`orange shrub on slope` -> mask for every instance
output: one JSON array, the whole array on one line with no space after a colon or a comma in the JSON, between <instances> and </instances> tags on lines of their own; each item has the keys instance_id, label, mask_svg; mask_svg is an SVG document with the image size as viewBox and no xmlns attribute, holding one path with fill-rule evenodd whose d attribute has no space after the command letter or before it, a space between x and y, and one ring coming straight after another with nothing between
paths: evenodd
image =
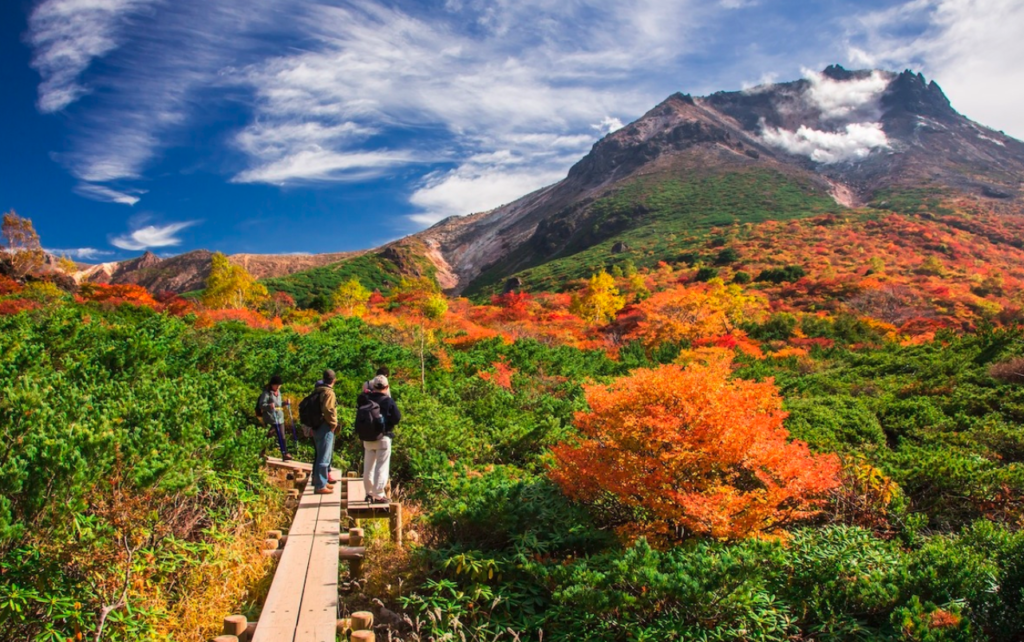
<instances>
[{"instance_id":1,"label":"orange shrub on slope","mask_svg":"<svg viewBox=\"0 0 1024 642\"><path fill-rule=\"evenodd\" d=\"M687 366L667 365L654 369L639 369L609 385L588 386L585 391L591 411L577 413L575 422L583 436L578 443L563 443L554 449L555 462L549 474L571 498L589 503L611 494L622 505L650 515L641 528L656 538L670 538L676 524L693 533L724 539L770 534L816 512L826 493L838 485L840 462L835 455L812 455L803 442L789 441L781 398L772 382L760 383L730 378L728 359Z\"/></svg>"}]
</instances>

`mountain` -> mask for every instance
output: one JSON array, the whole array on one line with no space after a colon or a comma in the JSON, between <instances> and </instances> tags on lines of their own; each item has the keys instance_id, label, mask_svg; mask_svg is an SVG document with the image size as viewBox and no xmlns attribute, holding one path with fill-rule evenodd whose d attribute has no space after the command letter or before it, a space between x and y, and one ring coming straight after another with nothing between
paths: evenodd
<instances>
[{"instance_id":1,"label":"mountain","mask_svg":"<svg viewBox=\"0 0 1024 642\"><path fill-rule=\"evenodd\" d=\"M150 252L129 260L106 263L86 267L75 275L76 280L81 283L139 284L154 292L168 291L181 293L203 288L210 271L212 251L198 250L167 258L162 258ZM334 263L359 256L360 252L299 255L277 255L235 254L228 257L230 262L244 267L256 277L262 279L280 277Z\"/></svg>"},{"instance_id":2,"label":"mountain","mask_svg":"<svg viewBox=\"0 0 1024 642\"><path fill-rule=\"evenodd\" d=\"M563 180L492 211L447 219L416 236L445 261L437 263L450 277L444 285L454 292L480 292L500 288L505 279L548 287L565 278L577 278L609 260L614 248L630 247L627 237L655 252L658 259L675 258L674 247L658 246L657 239L721 225L813 216L871 203L903 202L907 194L971 197L995 211L1020 212L1024 174L1024 143L977 124L955 111L938 85L913 72L849 71L835 65L805 79L701 97L674 94L636 121L600 140ZM539 280L529 270L545 265Z\"/></svg>"},{"instance_id":3,"label":"mountain","mask_svg":"<svg viewBox=\"0 0 1024 642\"><path fill-rule=\"evenodd\" d=\"M927 226L950 212L977 211L999 216L1024 214L1024 143L973 122L957 112L936 83L912 71L850 70L834 65L802 79L698 97L675 93L634 122L602 138L568 173L565 179L491 211L450 218L400 241L363 253L298 256L236 255L229 258L264 280L271 289L289 292L302 305L310 305L353 276L369 287L385 289L405 276L429 276L451 293L481 296L510 288L559 290L599 269L628 261L639 267L656 267L660 262L693 264L711 262L710 252L738 227L753 229L779 221L809 221L836 215L863 226L887 212L917 217ZM209 269L209 252L199 251L165 259L149 254L125 262L95 266L80 274L79 279L139 283L153 290L184 291L201 288ZM998 229L1007 216L994 222L945 218L938 236L974 229L983 241L1020 249L1015 229ZM782 264L785 249L767 245L741 269L762 269ZM918 251L942 245L924 243Z\"/></svg>"}]
</instances>

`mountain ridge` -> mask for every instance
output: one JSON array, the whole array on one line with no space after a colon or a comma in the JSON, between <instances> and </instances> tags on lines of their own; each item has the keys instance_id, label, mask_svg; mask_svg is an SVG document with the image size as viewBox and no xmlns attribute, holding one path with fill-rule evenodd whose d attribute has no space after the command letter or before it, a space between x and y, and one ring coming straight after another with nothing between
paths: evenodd
<instances>
[{"instance_id":1,"label":"mountain ridge","mask_svg":"<svg viewBox=\"0 0 1024 642\"><path fill-rule=\"evenodd\" d=\"M270 259L267 255L235 255L231 260L247 267L258 278L282 278L373 254L379 280L395 278L404 269L387 257L390 251L418 274L425 273L424 261L433 266L429 271L445 290L455 294L498 288L500 283L539 265L579 253L629 231L649 227L652 235L670 218L675 228L815 215L829 210L820 197L828 196L840 209L887 202L892 195L910 191L969 197L995 212L1020 213L1024 189L1024 143L973 122L957 112L936 82L912 71L852 70L834 64L797 80L695 97L675 92L635 121L595 142L590 151L570 168L565 178L493 210L448 218L427 229L381 247L360 252ZM177 290L200 287L206 255L198 251L163 260L158 268L146 255L101 271L109 281L151 283ZM739 199L724 191L738 186L745 190ZM708 203L701 190L715 193L720 202ZM172 274L180 262L184 276Z\"/></svg>"}]
</instances>

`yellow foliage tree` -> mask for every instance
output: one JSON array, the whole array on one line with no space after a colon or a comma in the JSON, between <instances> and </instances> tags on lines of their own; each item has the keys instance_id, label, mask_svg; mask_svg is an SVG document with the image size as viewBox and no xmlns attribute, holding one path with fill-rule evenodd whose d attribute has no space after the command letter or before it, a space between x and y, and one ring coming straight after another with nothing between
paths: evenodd
<instances>
[{"instance_id":1,"label":"yellow foliage tree","mask_svg":"<svg viewBox=\"0 0 1024 642\"><path fill-rule=\"evenodd\" d=\"M75 274L78 270L76 263L66 255L61 255L57 260L57 266L62 272L70 276Z\"/></svg>"},{"instance_id":2,"label":"yellow foliage tree","mask_svg":"<svg viewBox=\"0 0 1024 642\"><path fill-rule=\"evenodd\" d=\"M242 266L231 264L225 255L220 252L213 254L210 274L207 280L206 290L202 298L203 305L211 309L255 309L265 303L269 297L266 287L255 280Z\"/></svg>"},{"instance_id":3,"label":"yellow foliage tree","mask_svg":"<svg viewBox=\"0 0 1024 642\"><path fill-rule=\"evenodd\" d=\"M19 216L13 209L4 214L0 228L3 238L3 248L11 264L14 276L23 277L42 268L45 260L45 255L40 243L39 237L34 228L30 219Z\"/></svg>"},{"instance_id":4,"label":"yellow foliage tree","mask_svg":"<svg viewBox=\"0 0 1024 642\"><path fill-rule=\"evenodd\" d=\"M713 279L706 284L691 287L681 286L658 292L637 306L642 317L636 328L626 337L640 339L647 347L655 347L664 343L677 343L726 334L734 332L738 323L760 317L768 309L763 299L744 293L740 286L726 285L719 279Z\"/></svg>"},{"instance_id":5,"label":"yellow foliage tree","mask_svg":"<svg viewBox=\"0 0 1024 642\"><path fill-rule=\"evenodd\" d=\"M348 316L363 316L366 312L366 303L371 296L371 292L363 286L358 278L354 276L347 281L341 284L334 293L332 297L332 305L334 309L339 310L344 314Z\"/></svg>"},{"instance_id":6,"label":"yellow foliage tree","mask_svg":"<svg viewBox=\"0 0 1024 642\"><path fill-rule=\"evenodd\" d=\"M614 278L603 270L599 273L592 275L587 285L582 292L574 296L570 305L570 312L591 323L604 323L613 319L617 311L624 306L626 300L616 286Z\"/></svg>"}]
</instances>

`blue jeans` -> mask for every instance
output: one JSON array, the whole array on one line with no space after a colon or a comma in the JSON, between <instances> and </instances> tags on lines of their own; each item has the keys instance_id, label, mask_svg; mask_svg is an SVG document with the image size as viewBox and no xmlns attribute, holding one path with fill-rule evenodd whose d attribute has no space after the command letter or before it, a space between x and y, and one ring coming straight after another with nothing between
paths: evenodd
<instances>
[{"instance_id":1,"label":"blue jeans","mask_svg":"<svg viewBox=\"0 0 1024 642\"><path fill-rule=\"evenodd\" d=\"M326 423L313 430L315 457L313 464L313 482L315 490L319 490L327 486L333 453L334 434Z\"/></svg>"}]
</instances>

